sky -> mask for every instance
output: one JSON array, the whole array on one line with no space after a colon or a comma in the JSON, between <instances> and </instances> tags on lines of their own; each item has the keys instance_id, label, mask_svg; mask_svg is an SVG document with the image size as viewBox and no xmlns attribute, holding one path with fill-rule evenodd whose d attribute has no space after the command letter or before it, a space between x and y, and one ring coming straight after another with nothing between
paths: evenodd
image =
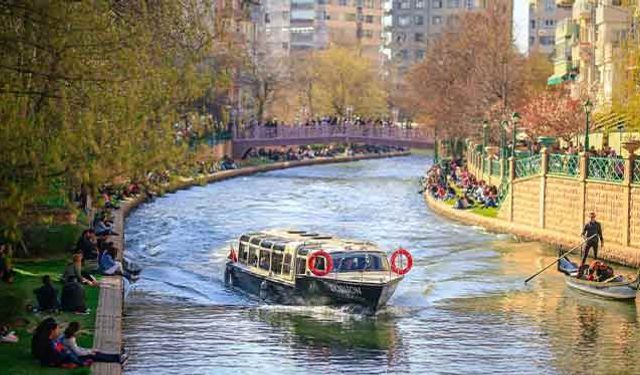
<instances>
[{"instance_id":1,"label":"sky","mask_svg":"<svg viewBox=\"0 0 640 375\"><path fill-rule=\"evenodd\" d=\"M528 48L528 22L529 4L529 0L514 0L514 35L516 39L516 44L521 52L526 52Z\"/></svg>"}]
</instances>

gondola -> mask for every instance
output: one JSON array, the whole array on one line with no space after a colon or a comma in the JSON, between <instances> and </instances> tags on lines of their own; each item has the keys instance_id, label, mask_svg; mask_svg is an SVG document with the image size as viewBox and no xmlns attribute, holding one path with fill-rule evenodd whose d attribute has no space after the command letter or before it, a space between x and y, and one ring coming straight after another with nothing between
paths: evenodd
<instances>
[{"instance_id":1,"label":"gondola","mask_svg":"<svg viewBox=\"0 0 640 375\"><path fill-rule=\"evenodd\" d=\"M579 266L568 258L568 256L563 256L558 262L558 270L562 273L568 286L577 290L613 300L622 300L633 301L636 297L640 282L638 277L632 280L630 278L620 275L615 275L604 281L592 281L581 278L577 278L578 274Z\"/></svg>"},{"instance_id":2,"label":"gondola","mask_svg":"<svg viewBox=\"0 0 640 375\"><path fill-rule=\"evenodd\" d=\"M256 296L267 302L282 304L311 305L356 305L364 307L369 311L373 312L385 305L396 289L399 283L412 266L412 259L407 250L397 249L388 260L385 252L369 241L342 239L333 236L297 230L269 230L267 231L246 233L240 236L236 246L231 248L225 270L224 278L225 284Z\"/></svg>"}]
</instances>

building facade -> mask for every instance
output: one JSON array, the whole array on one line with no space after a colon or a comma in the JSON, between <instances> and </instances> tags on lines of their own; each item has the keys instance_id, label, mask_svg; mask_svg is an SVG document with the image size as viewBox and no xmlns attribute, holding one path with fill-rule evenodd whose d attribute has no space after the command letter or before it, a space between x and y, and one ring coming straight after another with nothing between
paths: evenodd
<instances>
[{"instance_id":1,"label":"building facade","mask_svg":"<svg viewBox=\"0 0 640 375\"><path fill-rule=\"evenodd\" d=\"M558 7L555 0L530 0L528 33L529 47L529 51L537 51L551 56L554 53L556 41L555 33L557 24L562 20L571 16L571 10L564 7Z\"/></svg>"}]
</instances>

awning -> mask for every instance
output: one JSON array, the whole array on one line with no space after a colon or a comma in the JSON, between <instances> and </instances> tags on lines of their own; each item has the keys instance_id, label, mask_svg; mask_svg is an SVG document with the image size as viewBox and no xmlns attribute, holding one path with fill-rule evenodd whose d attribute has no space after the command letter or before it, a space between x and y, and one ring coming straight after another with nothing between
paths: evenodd
<instances>
[{"instance_id":1,"label":"awning","mask_svg":"<svg viewBox=\"0 0 640 375\"><path fill-rule=\"evenodd\" d=\"M558 75L553 75L549 77L547 81L547 85L551 86L563 83L565 81L564 76Z\"/></svg>"}]
</instances>

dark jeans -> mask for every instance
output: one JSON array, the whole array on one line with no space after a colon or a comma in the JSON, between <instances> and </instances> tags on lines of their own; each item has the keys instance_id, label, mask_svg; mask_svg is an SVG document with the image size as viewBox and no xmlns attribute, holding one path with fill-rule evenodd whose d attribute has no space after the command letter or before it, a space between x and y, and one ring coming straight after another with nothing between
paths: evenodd
<instances>
[{"instance_id":1,"label":"dark jeans","mask_svg":"<svg viewBox=\"0 0 640 375\"><path fill-rule=\"evenodd\" d=\"M584 244L583 253L582 264L585 264L587 258L589 254L589 250L593 247L594 258L598 260L598 248L599 244L597 238L594 242L594 240L587 241L585 245Z\"/></svg>"},{"instance_id":2,"label":"dark jeans","mask_svg":"<svg viewBox=\"0 0 640 375\"><path fill-rule=\"evenodd\" d=\"M120 361L120 355L118 354L109 354L100 352L96 352L96 353L92 355L82 356L80 358L82 361L91 360L95 362L106 362L119 363Z\"/></svg>"}]
</instances>

